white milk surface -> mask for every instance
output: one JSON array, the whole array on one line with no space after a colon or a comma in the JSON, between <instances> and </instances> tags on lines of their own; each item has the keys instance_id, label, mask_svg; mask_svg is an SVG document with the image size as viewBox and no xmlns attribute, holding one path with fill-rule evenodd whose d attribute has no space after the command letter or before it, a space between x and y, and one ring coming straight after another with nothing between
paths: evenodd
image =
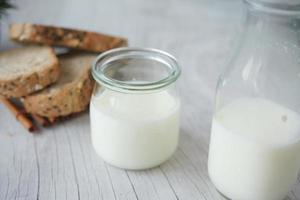
<instances>
[{"instance_id":1,"label":"white milk surface","mask_svg":"<svg viewBox=\"0 0 300 200\"><path fill-rule=\"evenodd\" d=\"M143 169L157 166L169 158L174 152L178 144L179 128L179 112L180 102L166 91L148 94L128 94L105 90L100 96L93 96L90 107L92 142L97 153L107 162L117 167L129 169Z\"/></svg>"},{"instance_id":2,"label":"white milk surface","mask_svg":"<svg viewBox=\"0 0 300 200\"><path fill-rule=\"evenodd\" d=\"M229 198L235 200L280 200L284 198L293 185L296 180L300 164L300 144L299 140L300 134L300 116L293 111L268 100L257 98L251 98L247 99L241 99L236 101L217 112L213 119L208 162L208 169L210 177L217 189L223 194Z\"/></svg>"}]
</instances>

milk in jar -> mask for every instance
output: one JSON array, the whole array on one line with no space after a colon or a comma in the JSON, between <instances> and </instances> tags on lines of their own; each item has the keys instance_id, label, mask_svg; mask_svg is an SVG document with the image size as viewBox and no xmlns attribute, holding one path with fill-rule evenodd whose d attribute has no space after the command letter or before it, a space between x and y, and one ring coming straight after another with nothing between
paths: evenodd
<instances>
[{"instance_id":1,"label":"milk in jar","mask_svg":"<svg viewBox=\"0 0 300 200\"><path fill-rule=\"evenodd\" d=\"M111 91L104 91L100 98L93 97L90 109L91 119L92 143L97 153L108 162L116 166L129 169L141 169L155 166L161 163L170 157L177 147L179 134L179 102L165 91L156 93L143 95L139 94L121 94Z\"/></svg>"},{"instance_id":2,"label":"milk in jar","mask_svg":"<svg viewBox=\"0 0 300 200\"><path fill-rule=\"evenodd\" d=\"M118 48L101 54L96 60L92 69L92 74L96 82L90 105L91 139L95 151L103 160L112 165L121 168L135 170L145 169L157 166L169 159L175 151L178 144L180 125L180 99L177 92L175 83L180 74L180 69L174 57L162 51L153 49L141 48Z\"/></svg>"}]
</instances>

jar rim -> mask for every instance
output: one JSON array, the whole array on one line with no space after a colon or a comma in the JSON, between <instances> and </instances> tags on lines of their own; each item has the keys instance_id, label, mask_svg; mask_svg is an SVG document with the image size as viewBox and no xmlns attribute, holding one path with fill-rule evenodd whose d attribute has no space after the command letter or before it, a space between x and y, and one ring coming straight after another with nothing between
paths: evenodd
<instances>
[{"instance_id":1,"label":"jar rim","mask_svg":"<svg viewBox=\"0 0 300 200\"><path fill-rule=\"evenodd\" d=\"M130 92L138 92L153 91L161 89L166 87L175 82L181 74L181 70L175 57L168 53L164 51L156 49L150 48L128 47L123 47L119 48L116 48L105 52L96 57L93 63L92 68L92 75L95 80L100 84L105 87L116 91L129 93ZM167 67L169 67L169 72L167 76L161 79L153 81L147 82L131 82L119 80L113 78L106 75L105 70L112 61L117 61L121 62L123 58L124 59L129 58L135 59L137 55L142 57L144 59L151 60L162 63Z\"/></svg>"}]
</instances>

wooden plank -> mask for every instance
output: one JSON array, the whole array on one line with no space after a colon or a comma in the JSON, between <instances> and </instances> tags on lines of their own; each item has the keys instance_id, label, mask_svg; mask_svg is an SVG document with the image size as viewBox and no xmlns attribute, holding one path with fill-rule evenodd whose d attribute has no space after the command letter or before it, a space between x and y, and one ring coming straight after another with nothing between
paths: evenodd
<instances>
[{"instance_id":1,"label":"wooden plank","mask_svg":"<svg viewBox=\"0 0 300 200\"><path fill-rule=\"evenodd\" d=\"M0 145L1 149L0 154L0 199L35 199L37 195L38 191L38 182L37 159L35 152L35 144L33 139L33 135L29 134L20 124L16 123L14 117L5 109L0 105L1 112L0 117L0 121L2 122L6 121L8 123L1 123L0 138Z\"/></svg>"},{"instance_id":2,"label":"wooden plank","mask_svg":"<svg viewBox=\"0 0 300 200\"><path fill-rule=\"evenodd\" d=\"M150 170L142 171L127 171L128 175L130 178L134 188L135 188L137 195L139 199L152 200L162 200L167 199L174 200L178 199L176 192L173 190L167 178L164 174L160 169L161 168L155 168Z\"/></svg>"}]
</instances>

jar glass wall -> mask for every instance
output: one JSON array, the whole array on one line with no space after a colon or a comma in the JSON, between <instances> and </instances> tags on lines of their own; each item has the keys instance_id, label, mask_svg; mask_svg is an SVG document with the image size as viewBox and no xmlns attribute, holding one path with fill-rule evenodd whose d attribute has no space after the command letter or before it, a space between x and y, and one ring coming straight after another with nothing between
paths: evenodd
<instances>
[{"instance_id":1,"label":"jar glass wall","mask_svg":"<svg viewBox=\"0 0 300 200\"><path fill-rule=\"evenodd\" d=\"M157 166L169 158L173 153L177 147L179 132L179 122L180 100L176 88L176 81L180 74L180 70L176 61L172 56L159 50L132 48L120 48L102 54L97 58L92 70L93 76L97 82L93 94L90 106L91 130L93 146L98 154L107 162L117 167L129 169L143 169Z\"/></svg>"}]
</instances>

